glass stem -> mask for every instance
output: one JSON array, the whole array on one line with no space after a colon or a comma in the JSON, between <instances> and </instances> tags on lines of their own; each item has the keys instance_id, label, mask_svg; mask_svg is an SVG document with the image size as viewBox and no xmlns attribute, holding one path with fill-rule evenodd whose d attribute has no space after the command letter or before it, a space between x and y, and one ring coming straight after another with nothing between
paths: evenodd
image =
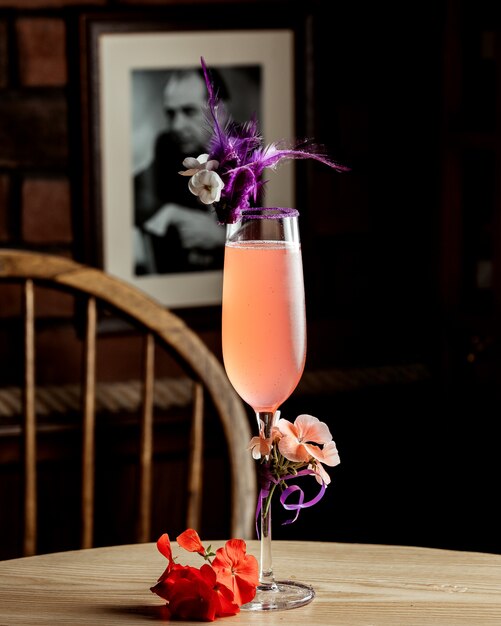
<instances>
[{"instance_id":1,"label":"glass stem","mask_svg":"<svg viewBox=\"0 0 501 626\"><path fill-rule=\"evenodd\" d=\"M260 589L277 589L274 577L272 561L272 545L271 496L274 485L270 484L266 476L266 470L269 466L270 458L266 456L265 463L261 466L264 471L261 477L261 489L268 491L268 495L261 495L260 532L260 574L259 572ZM258 427L260 427L260 420L264 425L264 438L270 438L274 420L274 412L257 412Z\"/></svg>"}]
</instances>

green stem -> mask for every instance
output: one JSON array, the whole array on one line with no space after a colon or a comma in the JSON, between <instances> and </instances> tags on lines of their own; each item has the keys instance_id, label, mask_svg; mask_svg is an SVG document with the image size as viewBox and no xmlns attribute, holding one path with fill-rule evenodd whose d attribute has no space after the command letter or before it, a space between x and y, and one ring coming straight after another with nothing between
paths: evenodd
<instances>
[{"instance_id":1,"label":"green stem","mask_svg":"<svg viewBox=\"0 0 501 626\"><path fill-rule=\"evenodd\" d=\"M273 486L272 486L268 495L265 501L264 513L265 517L268 513L271 503L273 495L274 492L278 484L274 483L273 482Z\"/></svg>"}]
</instances>

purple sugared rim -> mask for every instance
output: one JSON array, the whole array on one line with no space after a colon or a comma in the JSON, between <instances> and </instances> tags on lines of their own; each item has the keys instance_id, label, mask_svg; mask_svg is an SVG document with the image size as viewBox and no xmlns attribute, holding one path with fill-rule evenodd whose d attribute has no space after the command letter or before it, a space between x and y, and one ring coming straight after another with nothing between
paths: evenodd
<instances>
[{"instance_id":1,"label":"purple sugared rim","mask_svg":"<svg viewBox=\"0 0 501 626\"><path fill-rule=\"evenodd\" d=\"M265 208L253 207L255 208L250 208L242 209L240 213L240 218L253 219L271 219L295 217L299 217L299 211L295 209L283 207Z\"/></svg>"}]
</instances>

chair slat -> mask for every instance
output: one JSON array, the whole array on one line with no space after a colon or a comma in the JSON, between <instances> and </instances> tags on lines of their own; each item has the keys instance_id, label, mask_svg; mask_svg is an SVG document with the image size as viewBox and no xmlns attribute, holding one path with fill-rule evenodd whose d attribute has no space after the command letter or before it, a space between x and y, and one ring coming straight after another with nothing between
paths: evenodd
<instances>
[{"instance_id":1,"label":"chair slat","mask_svg":"<svg viewBox=\"0 0 501 626\"><path fill-rule=\"evenodd\" d=\"M97 306L151 335L146 339L144 381L136 381L138 391L144 387L142 417L140 498L137 530L140 541L151 541L151 520L153 457L153 413L155 406L153 398L153 348L167 351L179 364L186 374L197 381L191 394L187 384L174 387L176 398L169 396L175 406L183 406L190 395L194 395L193 420L191 426L190 468L188 477L189 503L188 524L194 528L200 528L203 473L202 458L204 401L210 403L220 421L227 445L231 474L231 535L244 538L253 537L254 504L257 493L255 465L250 455L241 453L251 436L246 409L229 382L220 362L198 335L187 326L182 319L136 288L102 271L59 256L16 250L0 249L0 281L19 282L25 286L24 295L26 314L24 322L26 372L23 382L23 437L25 481L23 481L25 510L24 554L36 553L37 492L36 455L37 433L37 410L40 414L40 390L35 389L35 343L34 283L41 281L44 287L71 294L78 298L77 312L87 303L87 323L85 345L82 351L82 380L76 402L82 412L82 525L81 546L93 546L95 497L95 411L98 406L98 384L96 378ZM54 405L59 412L62 405L60 396L56 392Z\"/></svg>"},{"instance_id":2,"label":"chair slat","mask_svg":"<svg viewBox=\"0 0 501 626\"><path fill-rule=\"evenodd\" d=\"M188 490L187 528L192 528L200 531L201 519L203 477L203 427L204 397L203 386L199 383L195 382L193 388L193 408L192 423L190 437L190 452L189 465Z\"/></svg>"},{"instance_id":3,"label":"chair slat","mask_svg":"<svg viewBox=\"0 0 501 626\"><path fill-rule=\"evenodd\" d=\"M34 285L32 279L27 279L24 284L24 380L23 397L24 419L24 507L25 511L24 528L24 539L23 552L26 557L36 553L37 530L37 491L36 438L35 389L35 352L34 329L35 320L34 307Z\"/></svg>"},{"instance_id":4,"label":"chair slat","mask_svg":"<svg viewBox=\"0 0 501 626\"><path fill-rule=\"evenodd\" d=\"M152 476L153 438L153 403L154 381L154 357L155 341L152 333L146 333L144 340L143 367L143 394L141 424L140 451L139 505L139 513L137 537L138 542L150 542L151 524Z\"/></svg>"},{"instance_id":5,"label":"chair slat","mask_svg":"<svg viewBox=\"0 0 501 626\"><path fill-rule=\"evenodd\" d=\"M82 515L81 548L91 548L93 544L94 510L95 456L95 403L96 381L96 301L94 297L89 297L87 301L87 310L86 329L83 358L83 398L82 447Z\"/></svg>"}]
</instances>

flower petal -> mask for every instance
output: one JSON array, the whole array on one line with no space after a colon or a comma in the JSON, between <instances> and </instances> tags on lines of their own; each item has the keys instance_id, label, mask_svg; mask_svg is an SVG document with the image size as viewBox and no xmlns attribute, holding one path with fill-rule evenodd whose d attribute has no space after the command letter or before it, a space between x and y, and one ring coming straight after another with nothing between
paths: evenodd
<instances>
[{"instance_id":1,"label":"flower petal","mask_svg":"<svg viewBox=\"0 0 501 626\"><path fill-rule=\"evenodd\" d=\"M200 577L191 579L181 579L176 582L169 600L169 608L173 619L203 621L214 621L216 617L216 613L218 605L217 595L205 582L201 576Z\"/></svg>"},{"instance_id":2,"label":"flower petal","mask_svg":"<svg viewBox=\"0 0 501 626\"><path fill-rule=\"evenodd\" d=\"M217 170L218 166L219 168L219 163L217 160L213 159L208 161L205 163L205 169L209 171L212 171Z\"/></svg>"},{"instance_id":3,"label":"flower petal","mask_svg":"<svg viewBox=\"0 0 501 626\"><path fill-rule=\"evenodd\" d=\"M322 453L323 457L322 462L332 467L336 466L340 463L340 459L338 451L335 442L331 441L323 447Z\"/></svg>"},{"instance_id":4,"label":"flower petal","mask_svg":"<svg viewBox=\"0 0 501 626\"><path fill-rule=\"evenodd\" d=\"M312 444L305 444L307 443L303 444L303 445L308 454L310 458L313 458L319 461L323 462L324 460L323 450L319 446Z\"/></svg>"},{"instance_id":5,"label":"flower petal","mask_svg":"<svg viewBox=\"0 0 501 626\"><path fill-rule=\"evenodd\" d=\"M280 432L284 435L286 435L297 438L298 436L298 431L295 425L289 421L285 419L281 418L277 422L276 426Z\"/></svg>"},{"instance_id":6,"label":"flower petal","mask_svg":"<svg viewBox=\"0 0 501 626\"><path fill-rule=\"evenodd\" d=\"M183 160L182 165L186 168L192 168L196 170L200 169L200 163L198 159L193 157L188 157Z\"/></svg>"},{"instance_id":7,"label":"flower petal","mask_svg":"<svg viewBox=\"0 0 501 626\"><path fill-rule=\"evenodd\" d=\"M199 168L192 168L194 169L190 169L183 171L179 171L178 173L183 176L192 176L198 172L199 170L200 172Z\"/></svg>"},{"instance_id":8,"label":"flower petal","mask_svg":"<svg viewBox=\"0 0 501 626\"><path fill-rule=\"evenodd\" d=\"M177 543L186 550L190 552L196 552L204 556L205 554L205 549L201 542L200 538L198 534L195 530L191 529L187 529L176 538Z\"/></svg>"},{"instance_id":9,"label":"flower petal","mask_svg":"<svg viewBox=\"0 0 501 626\"><path fill-rule=\"evenodd\" d=\"M271 438L267 439L262 436L256 436L252 438L247 449L250 449L252 452L252 456L255 460L259 460L262 456L266 456L270 454L273 440Z\"/></svg>"},{"instance_id":10,"label":"flower petal","mask_svg":"<svg viewBox=\"0 0 501 626\"><path fill-rule=\"evenodd\" d=\"M315 477L316 481L320 484L325 484L326 486L330 484L331 480L330 476L320 462L316 462L316 463L309 466L309 469L312 469L315 473Z\"/></svg>"},{"instance_id":11,"label":"flower petal","mask_svg":"<svg viewBox=\"0 0 501 626\"><path fill-rule=\"evenodd\" d=\"M191 193L197 196L199 195L200 191L200 185L198 181L197 174L196 174L192 176L188 182L188 187Z\"/></svg>"},{"instance_id":12,"label":"flower petal","mask_svg":"<svg viewBox=\"0 0 501 626\"><path fill-rule=\"evenodd\" d=\"M295 437L288 436L286 435L281 438L278 443L278 447L281 454L287 459L294 462L308 462L311 457L304 445L299 443Z\"/></svg>"},{"instance_id":13,"label":"flower petal","mask_svg":"<svg viewBox=\"0 0 501 626\"><path fill-rule=\"evenodd\" d=\"M218 601L218 605L216 611L216 617L225 617L237 614L240 610L239 606L234 601L234 596L231 590L223 585L216 585L214 589L217 594Z\"/></svg>"},{"instance_id":14,"label":"flower petal","mask_svg":"<svg viewBox=\"0 0 501 626\"><path fill-rule=\"evenodd\" d=\"M157 547L160 553L166 557L170 561L172 561L172 551L170 543L169 535L165 532L157 541Z\"/></svg>"},{"instance_id":15,"label":"flower petal","mask_svg":"<svg viewBox=\"0 0 501 626\"><path fill-rule=\"evenodd\" d=\"M301 439L306 442L313 442L323 444L330 442L332 440L332 436L327 425L314 416L306 414L301 414L295 420L294 425L301 434L300 435Z\"/></svg>"}]
</instances>

